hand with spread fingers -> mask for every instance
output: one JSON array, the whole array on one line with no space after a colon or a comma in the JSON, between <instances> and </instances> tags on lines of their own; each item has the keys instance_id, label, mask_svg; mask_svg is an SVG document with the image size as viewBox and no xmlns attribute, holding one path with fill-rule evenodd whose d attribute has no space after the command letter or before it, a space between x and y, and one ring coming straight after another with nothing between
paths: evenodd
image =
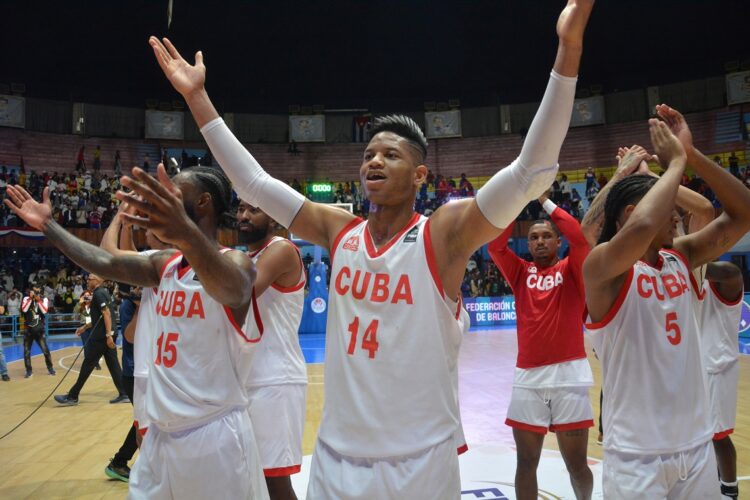
<instances>
[{"instance_id":1,"label":"hand with spread fingers","mask_svg":"<svg viewBox=\"0 0 750 500\"><path fill-rule=\"evenodd\" d=\"M194 234L199 231L196 225L189 217L184 208L182 193L172 182L167 175L164 165L160 163L157 168L157 180L140 168L136 167L132 169L133 177L122 177L122 185L132 190L129 194L119 190L115 196L122 202L126 203L140 215L132 214L127 210L120 213L123 221L150 230L162 241L176 246L190 238L189 234Z\"/></svg>"},{"instance_id":2,"label":"hand with spread fingers","mask_svg":"<svg viewBox=\"0 0 750 500\"><path fill-rule=\"evenodd\" d=\"M202 52L198 51L195 55L195 65L190 65L180 54L171 42L166 37L160 41L157 37L151 36L149 41L159 65L168 79L179 93L186 97L192 93L203 89L205 82L206 68L203 62L203 57Z\"/></svg>"},{"instance_id":3,"label":"hand with spread fingers","mask_svg":"<svg viewBox=\"0 0 750 500\"><path fill-rule=\"evenodd\" d=\"M49 187L45 188L43 192L43 200L41 203L36 201L24 188L18 185L7 185L5 205L30 226L40 231L44 231L45 227L52 219L52 210L49 195Z\"/></svg>"}]
</instances>

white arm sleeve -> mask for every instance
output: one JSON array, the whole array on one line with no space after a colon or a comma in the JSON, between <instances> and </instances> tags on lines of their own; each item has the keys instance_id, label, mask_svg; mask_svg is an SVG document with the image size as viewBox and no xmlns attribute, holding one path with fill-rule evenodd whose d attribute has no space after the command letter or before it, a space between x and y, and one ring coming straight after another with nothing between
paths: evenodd
<instances>
[{"instance_id":1,"label":"white arm sleeve","mask_svg":"<svg viewBox=\"0 0 750 500\"><path fill-rule=\"evenodd\" d=\"M557 207L557 206L552 200L548 199L542 204L543 208L548 215L551 215Z\"/></svg>"},{"instance_id":2,"label":"white arm sleeve","mask_svg":"<svg viewBox=\"0 0 750 500\"><path fill-rule=\"evenodd\" d=\"M262 210L278 223L288 228L301 208L306 198L283 182L270 176L231 132L220 116L202 127L201 132L209 147L213 156L234 185L240 199Z\"/></svg>"},{"instance_id":3,"label":"white arm sleeve","mask_svg":"<svg viewBox=\"0 0 750 500\"><path fill-rule=\"evenodd\" d=\"M519 157L508 166L497 173L477 192L476 201L480 210L490 223L499 228L505 228L516 218L528 202L541 196L554 181L558 168L558 156L570 124L575 93L577 77L565 77L552 70L549 82L539 109L532 123L523 145Z\"/></svg>"}]
</instances>

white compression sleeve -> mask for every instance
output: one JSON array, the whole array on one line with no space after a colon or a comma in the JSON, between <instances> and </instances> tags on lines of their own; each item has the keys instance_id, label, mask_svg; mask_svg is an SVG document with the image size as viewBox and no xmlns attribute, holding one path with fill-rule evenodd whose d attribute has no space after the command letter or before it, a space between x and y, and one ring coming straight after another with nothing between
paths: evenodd
<instances>
[{"instance_id":1,"label":"white compression sleeve","mask_svg":"<svg viewBox=\"0 0 750 500\"><path fill-rule=\"evenodd\" d=\"M227 127L222 118L218 117L201 127L201 132L209 147L213 156L230 179L240 199L262 210L278 223L288 229L307 198L283 182L274 178L267 173Z\"/></svg>"},{"instance_id":2,"label":"white compression sleeve","mask_svg":"<svg viewBox=\"0 0 750 500\"><path fill-rule=\"evenodd\" d=\"M548 199L542 204L543 208L548 215L551 215L557 207L557 206L552 200Z\"/></svg>"},{"instance_id":3,"label":"white compression sleeve","mask_svg":"<svg viewBox=\"0 0 750 500\"><path fill-rule=\"evenodd\" d=\"M477 192L476 200L480 210L490 223L499 228L506 228L523 209L528 202L541 196L554 181L558 168L558 156L569 127L575 95L577 77L563 77L553 70L544 97L526 137L519 157L508 166L497 173Z\"/></svg>"}]
</instances>

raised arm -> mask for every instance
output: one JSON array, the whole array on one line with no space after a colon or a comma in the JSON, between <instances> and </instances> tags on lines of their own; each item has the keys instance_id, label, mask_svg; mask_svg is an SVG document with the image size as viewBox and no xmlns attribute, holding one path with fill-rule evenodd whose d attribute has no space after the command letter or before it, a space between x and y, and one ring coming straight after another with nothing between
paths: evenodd
<instances>
[{"instance_id":1,"label":"raised arm","mask_svg":"<svg viewBox=\"0 0 750 500\"><path fill-rule=\"evenodd\" d=\"M508 243L513 231L515 224L510 224L501 234L500 236L490 242L488 246L488 253L495 264L499 269L511 287L515 287L519 275L523 268L523 260L519 257L508 247Z\"/></svg>"},{"instance_id":2,"label":"raised arm","mask_svg":"<svg viewBox=\"0 0 750 500\"><path fill-rule=\"evenodd\" d=\"M562 209L556 206L556 204L547 198L543 201L540 197L544 209L549 214L552 221L559 229L562 234L568 241L570 251L569 256L570 261L580 270L587 255L588 255L590 248L588 241L583 232L580 224L576 219Z\"/></svg>"},{"instance_id":3,"label":"raised arm","mask_svg":"<svg viewBox=\"0 0 750 500\"><path fill-rule=\"evenodd\" d=\"M196 53L194 66L187 63L170 41L164 37L163 42L152 36L149 41L158 63L173 86L185 99L214 157L232 182L241 199L260 208L280 224L306 240L329 249L330 245L341 230L356 217L346 211L325 205L312 202L283 182L270 176L232 133L218 114L205 89L206 69L201 51Z\"/></svg>"},{"instance_id":4,"label":"raised arm","mask_svg":"<svg viewBox=\"0 0 750 500\"><path fill-rule=\"evenodd\" d=\"M649 121L651 138L659 157L666 168L666 172L634 207L628 206L632 211L614 236L607 242L601 243L592 249L583 266L584 279L589 311L594 321L598 321L610 308L625 276L635 262L644 256L658 233L673 215L676 195L685 167L685 153L681 144L671 132L665 123L653 119Z\"/></svg>"},{"instance_id":5,"label":"raised arm","mask_svg":"<svg viewBox=\"0 0 750 500\"><path fill-rule=\"evenodd\" d=\"M149 257L135 255L129 256L115 256L103 249L78 239L54 221L49 200L49 188L44 189L42 203L36 202L26 190L19 186L7 186L7 198L3 201L14 213L32 227L40 231L63 253L80 267L105 279L141 286L157 286L160 278L159 273L166 256L156 254Z\"/></svg>"},{"instance_id":6,"label":"raised arm","mask_svg":"<svg viewBox=\"0 0 750 500\"><path fill-rule=\"evenodd\" d=\"M119 208L105 232L100 243L100 247L114 255L133 255L138 253L133 243L132 232L132 225L128 224L124 224L120 214L128 209L128 203L121 203Z\"/></svg>"},{"instance_id":7,"label":"raised arm","mask_svg":"<svg viewBox=\"0 0 750 500\"><path fill-rule=\"evenodd\" d=\"M295 248L293 243L282 242L270 245L261 255L257 262L257 279L255 285L255 289L256 297L261 296L267 288L274 284L284 288L288 288L296 286L300 281L302 270L302 263L298 252Z\"/></svg>"},{"instance_id":8,"label":"raised arm","mask_svg":"<svg viewBox=\"0 0 750 500\"><path fill-rule=\"evenodd\" d=\"M127 202L148 217L144 217L122 213L123 220L151 230L163 242L172 244L182 252L196 274L206 292L218 302L236 310L244 309L249 304L255 279L255 267L245 253L234 251L222 252L216 242L209 239L187 215L182 198L182 192L170 181L163 164L159 164L157 168L158 181L140 168L133 168L133 178L123 178L123 185L139 195L140 199L132 194L120 191L115 195L122 201Z\"/></svg>"},{"instance_id":9,"label":"raised arm","mask_svg":"<svg viewBox=\"0 0 750 500\"><path fill-rule=\"evenodd\" d=\"M688 162L713 191L723 207L723 213L707 225L703 229L675 240L674 246L687 257L692 267L695 268L712 261L727 251L750 230L750 191L735 177L704 155L694 147L690 129L682 114L666 105L661 105L656 107L658 115L668 123L673 133L679 138L686 150Z\"/></svg>"},{"instance_id":10,"label":"raised arm","mask_svg":"<svg viewBox=\"0 0 750 500\"><path fill-rule=\"evenodd\" d=\"M493 239L512 222L528 203L541 195L553 182L557 173L559 152L569 127L583 45L584 32L594 4L594 0L569 0L557 21L558 50L551 76L539 109L531 125L518 158L493 176L478 192L475 199L450 203L439 208L432 217L431 232L434 248L445 249L437 253L438 269L447 292L453 295L458 293L463 274L463 265L477 248Z\"/></svg>"},{"instance_id":11,"label":"raised arm","mask_svg":"<svg viewBox=\"0 0 750 500\"><path fill-rule=\"evenodd\" d=\"M612 188L618 181L635 172L644 163L651 157L644 147L634 145L629 148L623 147L619 148L616 158L618 166L612 178L598 194L591 203L587 212L581 222L581 228L591 248L596 246L602 228L604 217L604 209L607 197Z\"/></svg>"}]
</instances>

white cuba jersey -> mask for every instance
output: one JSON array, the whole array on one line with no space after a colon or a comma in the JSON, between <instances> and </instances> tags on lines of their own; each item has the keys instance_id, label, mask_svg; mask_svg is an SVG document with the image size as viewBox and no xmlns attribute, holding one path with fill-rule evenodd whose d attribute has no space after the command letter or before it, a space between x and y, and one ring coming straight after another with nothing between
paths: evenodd
<instances>
[{"instance_id":1,"label":"white cuba jersey","mask_svg":"<svg viewBox=\"0 0 750 500\"><path fill-rule=\"evenodd\" d=\"M298 336L304 303L305 270L302 266L298 283L294 287L283 288L273 284L266 289L260 297L254 297L257 307L250 307L245 327L249 335L254 338L260 336L261 328L264 332L263 341L259 343L246 383L247 389L280 384L307 384L307 371ZM275 244L290 244L298 251L295 245L285 238L273 237L267 245L250 256L255 264L266 249Z\"/></svg>"},{"instance_id":2,"label":"white cuba jersey","mask_svg":"<svg viewBox=\"0 0 750 500\"><path fill-rule=\"evenodd\" d=\"M325 402L319 434L321 441L338 453L350 457L382 458L407 455L427 449L457 435L460 422L457 394L457 360L466 318L461 316L462 307L444 296L429 235L429 220L415 213L409 223L381 249L376 249L368 230L367 222L357 218L341 231L331 247L332 262L325 364Z\"/></svg>"},{"instance_id":3,"label":"white cuba jersey","mask_svg":"<svg viewBox=\"0 0 750 500\"><path fill-rule=\"evenodd\" d=\"M133 402L134 420L139 429L148 428L148 419L145 413L145 392L148 384L146 378L149 372L149 368L153 360L153 333L155 326L156 288L143 287L134 334L133 348L134 370L134 383ZM144 256L149 256L157 252L157 250L146 250L138 254Z\"/></svg>"},{"instance_id":4,"label":"white cuba jersey","mask_svg":"<svg viewBox=\"0 0 750 500\"><path fill-rule=\"evenodd\" d=\"M178 251L163 267L154 314L155 318L152 348L154 355L150 368L146 393L146 414L150 423L167 432L181 431L202 425L235 409L247 407L248 402L244 385L259 338L249 337L236 323L229 308L219 303L206 293L192 268L183 265L183 256Z\"/></svg>"},{"instance_id":5,"label":"white cuba jersey","mask_svg":"<svg viewBox=\"0 0 750 500\"><path fill-rule=\"evenodd\" d=\"M686 258L676 251L662 250L657 268L640 261L631 268L611 309L600 322L585 324L602 365L603 391L605 396L604 425L605 449L625 453L652 455L678 453L711 441L713 434L711 412L709 407L707 385L701 357L701 344Z\"/></svg>"},{"instance_id":6,"label":"white cuba jersey","mask_svg":"<svg viewBox=\"0 0 750 500\"><path fill-rule=\"evenodd\" d=\"M702 306L700 310L700 326L704 364L708 373L719 373L734 364L738 358L738 335L742 309L743 294L734 302L725 300L718 292L715 287L710 281L706 280L703 284L701 296L702 300Z\"/></svg>"}]
</instances>

